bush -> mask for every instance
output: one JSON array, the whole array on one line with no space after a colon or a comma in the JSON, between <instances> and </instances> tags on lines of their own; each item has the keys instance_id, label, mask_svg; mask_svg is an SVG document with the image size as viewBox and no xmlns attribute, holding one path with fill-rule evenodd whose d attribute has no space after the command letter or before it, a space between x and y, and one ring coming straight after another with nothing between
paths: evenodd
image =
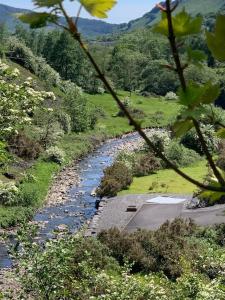
<instances>
[{"instance_id":1,"label":"bush","mask_svg":"<svg viewBox=\"0 0 225 300\"><path fill-rule=\"evenodd\" d=\"M100 198L107 197L115 197L117 194L121 189L121 184L116 180L112 178L104 178L101 182L100 186L97 190L97 194Z\"/></svg>"},{"instance_id":2,"label":"bush","mask_svg":"<svg viewBox=\"0 0 225 300\"><path fill-rule=\"evenodd\" d=\"M178 99L178 96L173 92L168 92L165 96L165 100L174 100L174 101Z\"/></svg>"},{"instance_id":3,"label":"bush","mask_svg":"<svg viewBox=\"0 0 225 300\"><path fill-rule=\"evenodd\" d=\"M98 115L96 112L95 108L90 106L87 101L87 100L82 93L82 91L75 84L67 82L67 89L65 90L64 103L65 109L71 119L71 130L75 132L83 132L89 129L93 129L97 121Z\"/></svg>"},{"instance_id":4,"label":"bush","mask_svg":"<svg viewBox=\"0 0 225 300\"><path fill-rule=\"evenodd\" d=\"M97 194L101 197L109 197L116 196L118 192L124 189L128 188L128 187L132 182L132 173L126 166L126 165L121 162L116 162L111 166L109 167L104 170L104 176L101 181L99 188L97 190Z\"/></svg>"},{"instance_id":5,"label":"bush","mask_svg":"<svg viewBox=\"0 0 225 300\"><path fill-rule=\"evenodd\" d=\"M152 174L159 170L161 165L159 159L157 159L153 153L149 152L146 154L137 156L136 160L134 164L133 171L133 175L138 177L140 176L144 176Z\"/></svg>"},{"instance_id":6,"label":"bush","mask_svg":"<svg viewBox=\"0 0 225 300\"><path fill-rule=\"evenodd\" d=\"M166 157L171 161L178 167L184 167L192 164L201 159L201 158L198 153L190 149L186 148L181 144L176 141L172 141L169 145L165 150Z\"/></svg>"},{"instance_id":7,"label":"bush","mask_svg":"<svg viewBox=\"0 0 225 300\"><path fill-rule=\"evenodd\" d=\"M38 199L38 191L33 189L25 188L27 187L22 187L19 191L17 206L18 205L25 207L31 206L35 206L36 203L37 205Z\"/></svg>"},{"instance_id":8,"label":"bush","mask_svg":"<svg viewBox=\"0 0 225 300\"><path fill-rule=\"evenodd\" d=\"M24 132L21 132L17 134L10 137L8 141L8 147L10 152L18 156L19 157L26 159L31 160L38 158L43 149L38 141L28 138Z\"/></svg>"},{"instance_id":9,"label":"bush","mask_svg":"<svg viewBox=\"0 0 225 300\"><path fill-rule=\"evenodd\" d=\"M86 299L91 299L89 296L97 294L101 294L104 285L103 282L97 284L96 279L102 270L118 273L119 267L117 262L113 258L109 256L109 250L95 238L88 238L86 239L79 235L66 236L56 240L52 240L46 243L44 248L34 243L31 245L26 244L26 237L30 234L24 233L25 240L22 244L24 251L18 255L22 256L24 264L22 277L23 287L26 293L32 289L37 297L37 299L75 299L79 300ZM30 263L35 261L35 265Z\"/></svg>"},{"instance_id":10,"label":"bush","mask_svg":"<svg viewBox=\"0 0 225 300\"><path fill-rule=\"evenodd\" d=\"M168 131L162 130L161 130L154 131L150 131L152 132L147 133L148 137L150 138L152 142L155 146L156 147L162 152L164 152L165 148L168 146L171 141L170 135ZM147 151L149 148L147 145L146 147Z\"/></svg>"},{"instance_id":11,"label":"bush","mask_svg":"<svg viewBox=\"0 0 225 300\"><path fill-rule=\"evenodd\" d=\"M45 155L44 157L46 161L51 161L61 165L61 163L62 165L65 159L65 155L64 151L56 146L54 146L50 147L50 148L46 150Z\"/></svg>"},{"instance_id":12,"label":"bush","mask_svg":"<svg viewBox=\"0 0 225 300\"><path fill-rule=\"evenodd\" d=\"M123 163L133 174L133 170L136 159L136 154L133 152L120 151L116 158L116 161L119 162Z\"/></svg>"},{"instance_id":13,"label":"bush","mask_svg":"<svg viewBox=\"0 0 225 300\"><path fill-rule=\"evenodd\" d=\"M3 183L1 180L0 182L0 205L11 206L16 205L18 201L19 190L18 189L14 183Z\"/></svg>"},{"instance_id":14,"label":"bush","mask_svg":"<svg viewBox=\"0 0 225 300\"><path fill-rule=\"evenodd\" d=\"M58 121L62 128L65 133L67 134L71 132L71 119L70 115L62 111L63 112L58 113L57 115Z\"/></svg>"},{"instance_id":15,"label":"bush","mask_svg":"<svg viewBox=\"0 0 225 300\"><path fill-rule=\"evenodd\" d=\"M112 256L116 258L119 263L123 265L126 261L127 258L130 263L133 263L132 270L134 272L142 272L146 273L163 271L169 278L174 279L180 276L183 272L183 268L181 262L181 257L186 257L189 261L195 252L191 249L186 240L189 235L193 233L195 226L191 221L185 221L181 219L175 219L174 221L165 223L157 231L147 231L143 230L132 233L121 232L117 229L113 229L102 231L98 236L99 240L111 250Z\"/></svg>"},{"instance_id":16,"label":"bush","mask_svg":"<svg viewBox=\"0 0 225 300\"><path fill-rule=\"evenodd\" d=\"M181 142L184 146L195 151L201 155L203 155L204 151L203 153L202 147L197 134L195 130L193 129L189 131L182 137ZM201 130L207 145L208 150L212 153L218 148L218 140L215 136L215 131L212 125L203 125L202 123L201 127Z\"/></svg>"},{"instance_id":17,"label":"bush","mask_svg":"<svg viewBox=\"0 0 225 300\"><path fill-rule=\"evenodd\" d=\"M6 149L7 146L5 145L7 144L1 141L0 142L0 167L2 167L7 164L8 164L10 160L10 156Z\"/></svg>"},{"instance_id":18,"label":"bush","mask_svg":"<svg viewBox=\"0 0 225 300\"><path fill-rule=\"evenodd\" d=\"M60 80L60 75L52 68L47 64L44 58L40 57L36 57L30 49L21 42L21 41L14 37L12 37L7 41L8 45L8 52L7 54L12 61L14 61L20 65L21 65L32 72L38 77L42 80L45 81L48 86L59 86L61 79Z\"/></svg>"}]
</instances>

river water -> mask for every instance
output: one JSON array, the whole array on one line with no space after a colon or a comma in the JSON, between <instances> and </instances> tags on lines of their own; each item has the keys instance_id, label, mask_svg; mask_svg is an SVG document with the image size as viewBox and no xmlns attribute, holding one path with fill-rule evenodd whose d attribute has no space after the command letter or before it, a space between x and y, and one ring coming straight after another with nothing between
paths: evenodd
<instances>
[{"instance_id":1,"label":"river water","mask_svg":"<svg viewBox=\"0 0 225 300\"><path fill-rule=\"evenodd\" d=\"M107 141L101 146L78 163L78 171L81 182L79 186L74 186L68 190L69 201L60 206L54 206L41 209L34 217L34 221L41 222L43 226L39 233L39 239L44 240L55 237L53 231L62 225L67 227L70 232L76 232L82 225L93 217L96 211L95 205L97 198L92 196L91 197L91 192L98 186L103 175L103 170L108 166L112 164L114 157L123 144L133 142L140 138L135 134L129 134L119 139L115 139ZM2 244L0 244L0 268L8 268L12 266L12 262L7 252L6 247Z\"/></svg>"}]
</instances>

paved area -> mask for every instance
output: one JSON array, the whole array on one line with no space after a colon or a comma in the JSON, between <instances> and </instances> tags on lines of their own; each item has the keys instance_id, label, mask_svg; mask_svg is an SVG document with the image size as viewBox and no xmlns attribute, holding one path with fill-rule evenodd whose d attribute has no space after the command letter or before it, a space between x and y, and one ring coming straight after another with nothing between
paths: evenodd
<instances>
[{"instance_id":1,"label":"paved area","mask_svg":"<svg viewBox=\"0 0 225 300\"><path fill-rule=\"evenodd\" d=\"M165 196L171 197L176 200L173 204L165 204L165 201L162 201L162 204L156 203L151 203L152 199L163 195L151 194L152 195L133 195L121 196L102 201L99 213L94 218L90 228L90 234L92 230L94 235L104 229L108 229L113 227L117 227L130 232L139 229L148 229L153 230L157 228L167 220L172 220L177 217L193 219L198 225L210 225L225 222L225 205L219 205L211 207L198 209L186 209L186 202L192 197L187 195L164 195ZM136 212L127 212L128 206L136 206L137 210ZM179 198L187 200L179 203Z\"/></svg>"},{"instance_id":2,"label":"paved area","mask_svg":"<svg viewBox=\"0 0 225 300\"><path fill-rule=\"evenodd\" d=\"M139 229L157 229L161 225L167 220L172 220L177 217L180 217L186 219L190 218L194 220L196 224L203 226L216 224L225 222L225 205L220 205L212 207L206 208L197 209L193 210L187 209L186 210L184 202L179 204L144 204L138 212L133 217L130 221L125 228L126 231L133 231Z\"/></svg>"}]
</instances>

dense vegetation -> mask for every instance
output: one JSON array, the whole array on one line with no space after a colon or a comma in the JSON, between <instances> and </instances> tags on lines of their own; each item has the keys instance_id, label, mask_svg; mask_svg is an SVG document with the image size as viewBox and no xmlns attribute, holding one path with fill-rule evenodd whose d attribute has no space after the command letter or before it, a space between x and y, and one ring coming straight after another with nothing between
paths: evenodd
<instances>
[{"instance_id":1,"label":"dense vegetation","mask_svg":"<svg viewBox=\"0 0 225 300\"><path fill-rule=\"evenodd\" d=\"M215 28L212 14L203 20L201 16L192 17L182 10L172 17L173 8L171 1L167 0L164 7L159 5L157 12L162 9L162 19L154 27L123 34L86 45L78 33L77 22L70 18L62 6L62 0L52 0L45 3L41 0L34 0L39 7L53 7L52 11L44 13L38 12L20 16L21 20L33 27L44 27L50 20L55 24L60 18L58 12L63 14L69 26L66 30L30 30L18 25L12 37L3 25L0 29L1 52L0 77L0 127L0 226L4 228L28 221L32 216L35 210L42 205L51 182L52 176L69 163L98 145L98 141L108 137L114 137L131 130L131 124L146 141L136 152L120 152L113 164L104 171L104 176L97 192L100 197L117 195L121 190L136 191L134 186L140 178L143 186L141 192L168 192L169 188L158 179L172 170L198 188L197 195L206 206L224 202L225 172L224 111L213 104L225 101L224 67L225 55L220 46L224 43L224 15L217 16ZM12 250L18 262L18 278L21 283L19 298L50 299L103 299L114 300L172 299L221 300L225 298L224 281L224 224L209 228L198 228L192 221L176 220L167 222L155 231L138 231L130 234L114 228L102 232L95 238L85 238L83 230L74 235L60 233L56 239L48 241L45 245L34 241L36 228L24 225L18 231L18 241ZM100 2L93 0L93 6L86 0L80 0L84 8L94 16L101 17L115 4L114 0ZM165 127L150 136L142 128L151 126ZM152 180L147 187L142 182L149 176ZM111 94L119 108L109 98ZM195 177L192 173L198 168L199 172ZM178 193L182 187L174 187ZM202 30L202 24L206 34Z\"/></svg>"},{"instance_id":2,"label":"dense vegetation","mask_svg":"<svg viewBox=\"0 0 225 300\"><path fill-rule=\"evenodd\" d=\"M36 299L92 299L123 300L162 299L179 300L183 299L208 300L214 299L221 300L225 298L224 283L224 224L213 228L199 228L191 222L177 219L170 223L166 222L156 231L140 231L133 233L126 233L114 228L103 232L97 238L83 238L81 234L64 236L47 243L44 249L37 244L29 242L33 231L20 231L20 240L24 250L20 255L23 262L23 267L21 274L21 282L23 286L22 297L32 296Z\"/></svg>"}]
</instances>

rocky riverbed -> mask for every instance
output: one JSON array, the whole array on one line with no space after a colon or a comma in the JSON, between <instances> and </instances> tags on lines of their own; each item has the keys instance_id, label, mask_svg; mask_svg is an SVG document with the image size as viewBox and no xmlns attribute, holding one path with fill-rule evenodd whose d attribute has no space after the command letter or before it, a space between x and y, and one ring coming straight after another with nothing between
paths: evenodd
<instances>
[{"instance_id":1,"label":"rocky riverbed","mask_svg":"<svg viewBox=\"0 0 225 300\"><path fill-rule=\"evenodd\" d=\"M39 239L44 240L54 237L54 231L66 231L75 232L85 224L89 223L96 213L100 213L95 208L96 197L93 197L95 188L98 186L103 175L103 170L112 163L119 151L134 151L143 147L143 142L139 136L135 133L131 133L123 136L118 139L112 139L106 142L82 160L76 162L71 166L64 168L54 179L46 199L46 204L44 208L39 211L33 219L33 223L38 224L40 228ZM2 268L0 275L0 285L1 289L7 289L10 281L8 278L7 274L11 274L9 270L4 271ZM6 249L4 249L4 256L0 258L0 264L3 267L10 267L11 263L7 255ZM146 131L149 135L159 130L154 130L153 129ZM14 289L17 290L17 284L15 281Z\"/></svg>"}]
</instances>

